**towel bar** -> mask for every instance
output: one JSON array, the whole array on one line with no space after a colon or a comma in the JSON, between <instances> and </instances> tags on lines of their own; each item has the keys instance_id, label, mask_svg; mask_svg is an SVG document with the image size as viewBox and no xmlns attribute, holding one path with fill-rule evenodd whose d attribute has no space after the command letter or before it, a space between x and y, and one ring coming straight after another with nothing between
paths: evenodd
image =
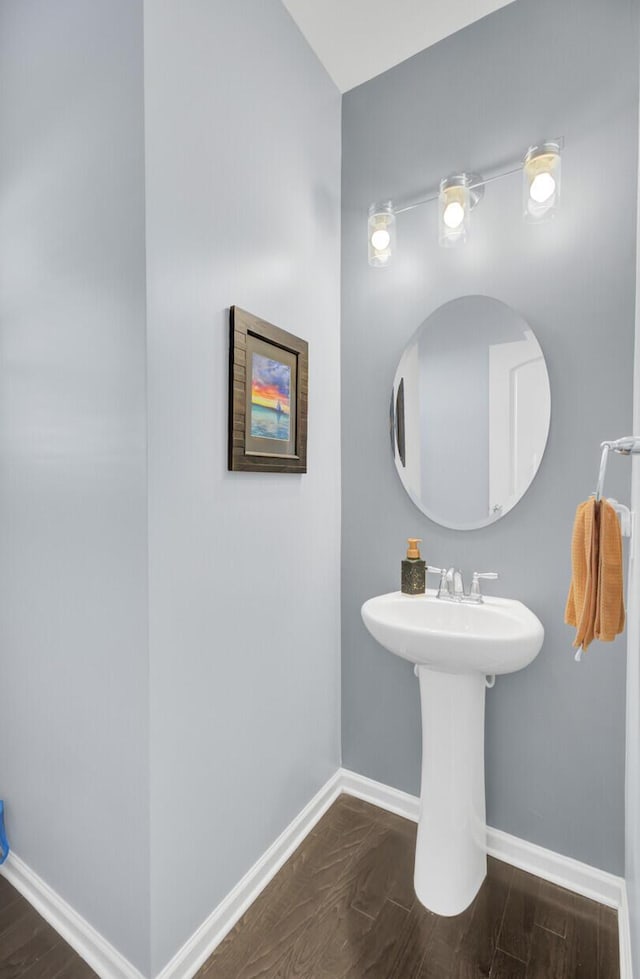
<instances>
[{"instance_id":1,"label":"towel bar","mask_svg":"<svg viewBox=\"0 0 640 979\"><path fill-rule=\"evenodd\" d=\"M595 494L596 502L601 500L603 491L609 452L613 451L619 454L626 455L640 453L640 436L628 436L612 441L605 441L601 443L602 452L598 478ZM624 536L630 536L631 531L629 528L629 533L624 534Z\"/></svg>"}]
</instances>

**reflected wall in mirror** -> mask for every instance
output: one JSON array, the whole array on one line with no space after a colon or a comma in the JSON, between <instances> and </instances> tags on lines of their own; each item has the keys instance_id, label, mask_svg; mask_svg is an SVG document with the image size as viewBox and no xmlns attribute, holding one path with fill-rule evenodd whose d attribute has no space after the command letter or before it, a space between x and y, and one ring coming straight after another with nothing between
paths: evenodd
<instances>
[{"instance_id":1,"label":"reflected wall in mirror","mask_svg":"<svg viewBox=\"0 0 640 979\"><path fill-rule=\"evenodd\" d=\"M516 311L494 298L468 295L437 308L417 330L402 355L394 380L391 411L394 461L402 482L413 502L436 523L452 529L465 530L483 527L501 518L517 504L534 479L544 453L550 425L550 387L544 356L532 329Z\"/></svg>"}]
</instances>

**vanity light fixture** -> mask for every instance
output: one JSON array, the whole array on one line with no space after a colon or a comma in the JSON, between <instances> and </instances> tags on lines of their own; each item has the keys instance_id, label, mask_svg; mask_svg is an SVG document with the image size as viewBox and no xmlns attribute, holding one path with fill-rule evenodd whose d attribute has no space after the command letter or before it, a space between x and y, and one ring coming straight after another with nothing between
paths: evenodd
<instances>
[{"instance_id":1,"label":"vanity light fixture","mask_svg":"<svg viewBox=\"0 0 640 979\"><path fill-rule=\"evenodd\" d=\"M468 238L471 212L482 198L487 184L522 171L524 194L524 218L529 222L539 222L553 216L558 208L560 197L561 152L564 141L555 138L530 147L524 157L519 163L485 178L474 174L462 173L442 178L437 192L400 207L394 207L390 201L370 205L368 223L368 265L377 268L388 268L395 248L396 215L437 200L439 215L439 244L445 248L465 243Z\"/></svg>"},{"instance_id":2,"label":"vanity light fixture","mask_svg":"<svg viewBox=\"0 0 640 979\"><path fill-rule=\"evenodd\" d=\"M395 246L395 232L396 218L391 201L378 204L372 204L369 209L368 230L368 260L370 266L378 268L389 267Z\"/></svg>"},{"instance_id":3,"label":"vanity light fixture","mask_svg":"<svg viewBox=\"0 0 640 979\"><path fill-rule=\"evenodd\" d=\"M558 141L549 141L530 147L524 159L523 172L524 218L530 222L539 222L554 216L559 206L561 167L560 145Z\"/></svg>"}]
</instances>

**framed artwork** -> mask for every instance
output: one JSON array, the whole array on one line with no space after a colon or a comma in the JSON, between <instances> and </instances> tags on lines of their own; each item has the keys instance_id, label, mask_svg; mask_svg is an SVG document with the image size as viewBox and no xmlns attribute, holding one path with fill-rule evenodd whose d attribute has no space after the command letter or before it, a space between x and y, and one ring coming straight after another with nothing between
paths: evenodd
<instances>
[{"instance_id":1,"label":"framed artwork","mask_svg":"<svg viewBox=\"0 0 640 979\"><path fill-rule=\"evenodd\" d=\"M228 470L291 473L306 473L308 374L308 346L307 342L236 306L230 308L229 425L228 448Z\"/></svg>"}]
</instances>

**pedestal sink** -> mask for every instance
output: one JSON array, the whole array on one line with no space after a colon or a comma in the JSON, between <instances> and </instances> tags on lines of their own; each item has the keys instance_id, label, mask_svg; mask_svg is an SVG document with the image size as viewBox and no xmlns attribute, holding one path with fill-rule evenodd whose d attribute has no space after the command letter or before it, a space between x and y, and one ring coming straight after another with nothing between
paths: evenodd
<instances>
[{"instance_id":1,"label":"pedestal sink","mask_svg":"<svg viewBox=\"0 0 640 979\"><path fill-rule=\"evenodd\" d=\"M526 667L540 652L545 629L531 610L517 601L486 596L481 604L442 601L433 593L411 597L398 592L372 598L362 605L362 618L369 632L387 650L415 664L420 686L422 717L422 780L414 881L416 893L421 903L436 914L450 916L461 913L474 899L486 875L484 748L484 707L487 676L512 672Z\"/></svg>"}]
</instances>

